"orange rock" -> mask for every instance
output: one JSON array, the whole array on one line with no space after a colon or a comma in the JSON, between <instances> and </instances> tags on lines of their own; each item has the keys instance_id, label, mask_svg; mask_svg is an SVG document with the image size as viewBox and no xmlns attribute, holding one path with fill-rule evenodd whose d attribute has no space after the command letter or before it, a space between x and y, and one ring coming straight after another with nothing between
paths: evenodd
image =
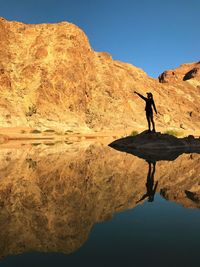
<instances>
[{"instance_id":1,"label":"orange rock","mask_svg":"<svg viewBox=\"0 0 200 267\"><path fill-rule=\"evenodd\" d=\"M161 83L156 79L151 78L142 70L132 65L114 60L107 52L96 52L92 50L87 37L81 29L70 23L65 22L54 24L31 25L0 19L0 60L1 64L0 69L0 127L7 127L24 126L36 128L56 128L62 130L70 129L78 132L97 131L116 131L130 127L134 130L145 130L147 126L143 101L132 93L136 90L143 94L149 91L153 93L159 114L155 119L160 130L170 127L179 128L182 123L187 130L196 130L200 129L200 123L198 118L200 102L198 97L200 84L199 79L199 63L186 64L175 70L166 72L160 76ZM34 105L37 110L32 116L27 116ZM164 114L169 114L170 120L163 119ZM6 117L7 113L11 117L8 122ZM192 112L193 116L188 115Z\"/></svg>"},{"instance_id":2,"label":"orange rock","mask_svg":"<svg viewBox=\"0 0 200 267\"><path fill-rule=\"evenodd\" d=\"M176 82L185 81L193 78L198 79L200 80L200 62L194 62L196 63L184 64L182 65L178 68L171 70L163 72L159 77L159 81L162 83L172 82Z\"/></svg>"}]
</instances>

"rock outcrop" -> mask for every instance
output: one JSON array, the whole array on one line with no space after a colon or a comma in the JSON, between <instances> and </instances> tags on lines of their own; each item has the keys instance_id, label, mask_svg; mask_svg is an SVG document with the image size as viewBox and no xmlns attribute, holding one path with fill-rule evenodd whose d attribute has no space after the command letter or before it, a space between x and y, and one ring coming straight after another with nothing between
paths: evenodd
<instances>
[{"instance_id":1,"label":"rock outcrop","mask_svg":"<svg viewBox=\"0 0 200 267\"><path fill-rule=\"evenodd\" d=\"M135 136L131 136L119 139L112 142L109 146L117 150L127 152L151 162L163 160L168 160L166 161L175 160L179 156L184 153L200 153L200 138L194 138L194 136L190 136L182 138L178 138L174 136L168 134L164 134L153 132L144 131L144 132L139 134Z\"/></svg>"},{"instance_id":2,"label":"rock outcrop","mask_svg":"<svg viewBox=\"0 0 200 267\"><path fill-rule=\"evenodd\" d=\"M161 74L158 78L161 83L174 83L187 80L194 79L198 80L200 83L200 62L193 62L195 63L183 64L178 68L171 70L166 71Z\"/></svg>"},{"instance_id":3,"label":"rock outcrop","mask_svg":"<svg viewBox=\"0 0 200 267\"><path fill-rule=\"evenodd\" d=\"M174 128L194 131L200 129L199 116L200 107L199 84L199 63L193 64L184 70L181 78L174 79L171 84L162 84L156 79L151 78L142 70L132 65L114 60L107 52L97 52L93 51L86 36L83 31L73 24L65 22L54 24L29 25L18 22L13 22L0 18L0 38L1 42L0 53L0 127L7 127L26 126L41 129L53 128L83 132L92 131L101 131L105 130L116 131L123 128L146 129L146 120L144 112L144 103L133 94L134 89L144 94L149 91L153 92L158 111L158 115L156 119L157 128L161 129L170 127Z\"/></svg>"}]
</instances>

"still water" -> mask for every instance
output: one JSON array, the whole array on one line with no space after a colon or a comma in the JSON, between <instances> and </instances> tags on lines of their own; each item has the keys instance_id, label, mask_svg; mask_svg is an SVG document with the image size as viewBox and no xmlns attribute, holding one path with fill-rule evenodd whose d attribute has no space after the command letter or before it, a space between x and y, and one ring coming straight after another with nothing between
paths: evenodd
<instances>
[{"instance_id":1,"label":"still water","mask_svg":"<svg viewBox=\"0 0 200 267\"><path fill-rule=\"evenodd\" d=\"M200 171L200 154L183 154L174 161L161 161L154 163L149 163L130 154L117 151L100 142L83 142L79 143L37 144L37 143L30 144L6 145L0 147L0 158L1 162L0 175L0 266L5 267L11 266L18 267L28 266L32 267L59 266L175 266L199 266L200 230Z\"/></svg>"}]
</instances>

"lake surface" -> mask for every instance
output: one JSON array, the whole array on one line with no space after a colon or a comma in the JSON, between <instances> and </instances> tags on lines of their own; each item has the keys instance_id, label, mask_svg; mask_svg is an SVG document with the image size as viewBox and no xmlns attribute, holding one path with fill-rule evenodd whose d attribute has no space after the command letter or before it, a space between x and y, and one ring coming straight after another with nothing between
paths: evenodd
<instances>
[{"instance_id":1,"label":"lake surface","mask_svg":"<svg viewBox=\"0 0 200 267\"><path fill-rule=\"evenodd\" d=\"M200 155L194 154L183 154L174 161L164 161L149 163L130 154L117 151L109 147L103 142L93 140L73 143L69 142L55 144L51 143L18 144L13 146L0 146L0 209L0 266L28 267L62 266L175 266L199 266L200 229Z\"/></svg>"}]
</instances>

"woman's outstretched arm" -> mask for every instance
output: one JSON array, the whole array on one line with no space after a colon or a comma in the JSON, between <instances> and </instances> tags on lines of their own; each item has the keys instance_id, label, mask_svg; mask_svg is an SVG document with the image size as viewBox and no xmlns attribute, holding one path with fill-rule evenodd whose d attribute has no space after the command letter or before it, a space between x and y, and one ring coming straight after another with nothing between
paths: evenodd
<instances>
[{"instance_id":1,"label":"woman's outstretched arm","mask_svg":"<svg viewBox=\"0 0 200 267\"><path fill-rule=\"evenodd\" d=\"M133 92L136 94L141 98L146 101L148 99L139 93L135 91Z\"/></svg>"}]
</instances>

